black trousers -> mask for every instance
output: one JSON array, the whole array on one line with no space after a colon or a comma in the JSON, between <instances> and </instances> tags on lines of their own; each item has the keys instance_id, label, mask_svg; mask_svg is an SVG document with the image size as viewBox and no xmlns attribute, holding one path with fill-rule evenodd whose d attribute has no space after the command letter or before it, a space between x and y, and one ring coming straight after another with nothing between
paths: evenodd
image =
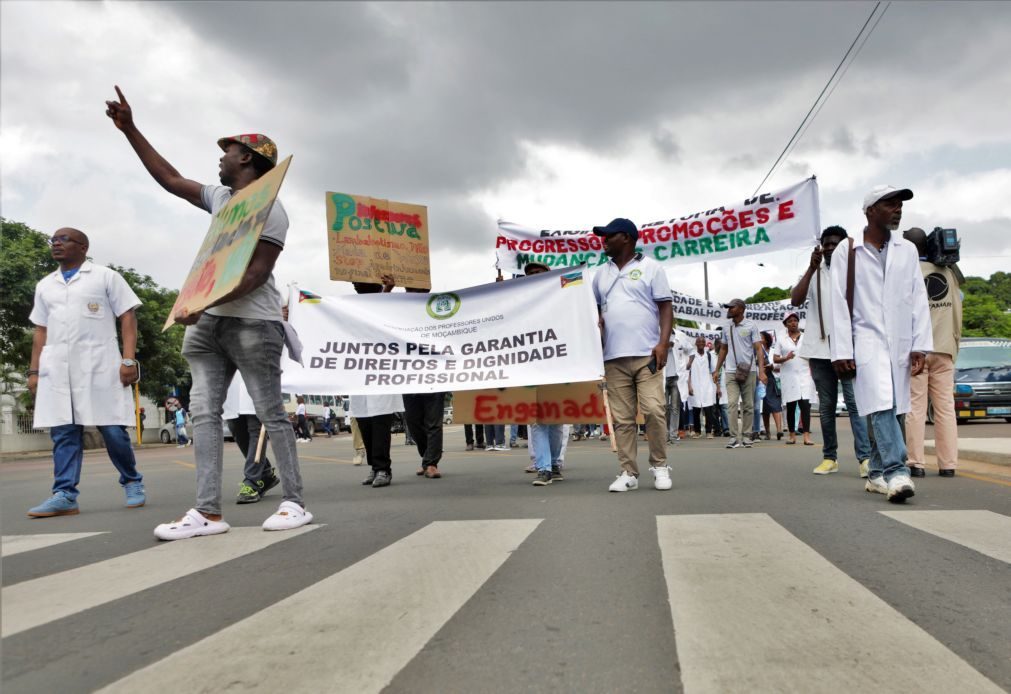
<instances>
[{"instance_id":1,"label":"black trousers","mask_svg":"<svg viewBox=\"0 0 1011 694\"><path fill-rule=\"evenodd\" d=\"M810 419L811 408L809 400L805 399L787 403L787 424L789 433L796 433L796 407L799 403L801 424L805 433L809 433L811 424Z\"/></svg>"},{"instance_id":2,"label":"black trousers","mask_svg":"<svg viewBox=\"0 0 1011 694\"><path fill-rule=\"evenodd\" d=\"M259 481L272 475L273 471L271 464L267 456L268 447L265 442L261 461L257 464L255 460L256 450L261 424L258 418L254 415L245 414L233 419L227 420L227 424L236 444L245 458L244 473L244 480L254 485Z\"/></svg>"},{"instance_id":3,"label":"black trousers","mask_svg":"<svg viewBox=\"0 0 1011 694\"><path fill-rule=\"evenodd\" d=\"M445 393L427 393L425 394L406 394L402 396L404 401L406 426L418 449L422 467L437 466L443 453L443 424Z\"/></svg>"},{"instance_id":4,"label":"black trousers","mask_svg":"<svg viewBox=\"0 0 1011 694\"><path fill-rule=\"evenodd\" d=\"M705 418L705 429L706 433L716 433L719 428L719 420L716 405L703 408L693 408L694 421L693 428L696 433L701 433L702 429L702 417L703 411Z\"/></svg>"},{"instance_id":5,"label":"black trousers","mask_svg":"<svg viewBox=\"0 0 1011 694\"><path fill-rule=\"evenodd\" d=\"M465 424L464 426L465 440L467 445L475 445L475 432L476 434L476 443L477 447L484 447L484 425L476 425L476 430L474 425L470 424Z\"/></svg>"},{"instance_id":6,"label":"black trousers","mask_svg":"<svg viewBox=\"0 0 1011 694\"><path fill-rule=\"evenodd\" d=\"M390 454L391 440L391 431L394 414L390 413L371 417L360 417L356 419L365 447L367 461L374 471L382 471L391 472L391 458Z\"/></svg>"}]
</instances>

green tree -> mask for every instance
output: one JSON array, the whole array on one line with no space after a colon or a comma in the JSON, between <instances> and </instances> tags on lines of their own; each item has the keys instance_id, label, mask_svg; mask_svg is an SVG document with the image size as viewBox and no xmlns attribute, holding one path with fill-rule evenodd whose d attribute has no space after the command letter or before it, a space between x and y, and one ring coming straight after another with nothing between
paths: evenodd
<instances>
[{"instance_id":1,"label":"green tree","mask_svg":"<svg viewBox=\"0 0 1011 694\"><path fill-rule=\"evenodd\" d=\"M142 378L139 391L159 404L177 386L186 400L191 383L191 378L187 364L181 353L183 336L183 330L177 326L163 332L162 327L175 302L178 292L160 287L150 276L138 274L134 269L109 264L110 268L121 274L142 302L142 306L137 310L138 328L137 356L142 365Z\"/></svg>"},{"instance_id":2,"label":"green tree","mask_svg":"<svg viewBox=\"0 0 1011 694\"><path fill-rule=\"evenodd\" d=\"M1007 313L998 303L994 297L986 294L971 294L967 292L963 300L963 329L962 333L964 337L992 337L1011 338L1011 313Z\"/></svg>"},{"instance_id":3,"label":"green tree","mask_svg":"<svg viewBox=\"0 0 1011 694\"><path fill-rule=\"evenodd\" d=\"M29 317L33 306L35 286L43 277L56 269L57 264L51 257L47 235L21 223L0 218L0 363L4 368L4 384L8 382L7 374L26 372L30 362L33 329Z\"/></svg>"},{"instance_id":4,"label":"green tree","mask_svg":"<svg viewBox=\"0 0 1011 694\"><path fill-rule=\"evenodd\" d=\"M778 301L790 298L790 290L777 287L764 287L755 294L743 300L748 304Z\"/></svg>"}]
</instances>

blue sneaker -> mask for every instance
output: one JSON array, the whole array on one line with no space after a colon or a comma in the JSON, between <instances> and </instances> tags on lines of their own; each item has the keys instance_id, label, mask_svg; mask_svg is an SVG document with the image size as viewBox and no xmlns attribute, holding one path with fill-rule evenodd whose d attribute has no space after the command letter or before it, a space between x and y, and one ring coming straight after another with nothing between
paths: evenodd
<instances>
[{"instance_id":1,"label":"blue sneaker","mask_svg":"<svg viewBox=\"0 0 1011 694\"><path fill-rule=\"evenodd\" d=\"M56 492L48 499L41 504L30 509L27 514L29 517L40 518L67 515L75 515L79 513L79 508L77 502L69 497L63 492Z\"/></svg>"},{"instance_id":2,"label":"blue sneaker","mask_svg":"<svg viewBox=\"0 0 1011 694\"><path fill-rule=\"evenodd\" d=\"M126 498L126 506L129 508L138 508L144 506L146 499L144 486L141 481L127 482L124 487Z\"/></svg>"}]
</instances>

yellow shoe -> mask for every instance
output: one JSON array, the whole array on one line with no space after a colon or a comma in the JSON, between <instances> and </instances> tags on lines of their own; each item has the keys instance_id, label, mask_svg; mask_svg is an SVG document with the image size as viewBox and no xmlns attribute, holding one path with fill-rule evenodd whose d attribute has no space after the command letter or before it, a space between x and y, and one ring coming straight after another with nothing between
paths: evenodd
<instances>
[{"instance_id":1,"label":"yellow shoe","mask_svg":"<svg viewBox=\"0 0 1011 694\"><path fill-rule=\"evenodd\" d=\"M868 478L869 472L869 459L865 459L859 463L859 472L860 478Z\"/></svg>"},{"instance_id":2,"label":"yellow shoe","mask_svg":"<svg viewBox=\"0 0 1011 694\"><path fill-rule=\"evenodd\" d=\"M838 470L838 465L836 461L829 459L824 459L820 465L816 467L813 471L814 474L825 475L837 472Z\"/></svg>"}]
</instances>

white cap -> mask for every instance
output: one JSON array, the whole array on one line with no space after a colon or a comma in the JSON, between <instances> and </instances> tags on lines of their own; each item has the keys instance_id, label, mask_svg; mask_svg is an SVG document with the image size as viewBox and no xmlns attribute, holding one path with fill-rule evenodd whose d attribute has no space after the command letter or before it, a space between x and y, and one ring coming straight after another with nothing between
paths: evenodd
<instances>
[{"instance_id":1,"label":"white cap","mask_svg":"<svg viewBox=\"0 0 1011 694\"><path fill-rule=\"evenodd\" d=\"M907 189L898 189L889 185L880 185L875 187L864 196L862 211L866 211L871 206L883 199L898 194L901 200L905 201L913 198L913 194L911 190Z\"/></svg>"}]
</instances>

